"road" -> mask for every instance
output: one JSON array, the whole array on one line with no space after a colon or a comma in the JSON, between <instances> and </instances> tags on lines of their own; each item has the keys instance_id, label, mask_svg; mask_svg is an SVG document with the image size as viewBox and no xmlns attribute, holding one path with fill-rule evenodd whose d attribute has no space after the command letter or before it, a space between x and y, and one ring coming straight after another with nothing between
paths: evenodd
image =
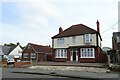
<instances>
[{"instance_id":1,"label":"road","mask_svg":"<svg viewBox=\"0 0 120 80\"><path fill-rule=\"evenodd\" d=\"M1 80L11 80L9 79L14 80L16 80L16 79L14 78L20 78L18 79L17 80L20 80L21 80L22 77L22 80L26 79L28 78L28 80L38 80L42 79L49 80L54 80L52 79L57 80L65 80L63 79L68 80L73 80L72 78L65 77L55 76L45 75L31 74L15 73L11 72L15 69L13 68L3 68L2 71L2 77L3 79ZM75 79L74 80L78 80L86 80L84 79Z\"/></svg>"}]
</instances>

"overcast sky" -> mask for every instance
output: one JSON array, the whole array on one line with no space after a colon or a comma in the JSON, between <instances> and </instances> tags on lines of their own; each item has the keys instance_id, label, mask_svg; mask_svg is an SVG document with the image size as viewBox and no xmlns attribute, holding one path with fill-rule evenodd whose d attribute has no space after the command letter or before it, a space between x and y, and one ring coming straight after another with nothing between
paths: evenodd
<instances>
[{"instance_id":1,"label":"overcast sky","mask_svg":"<svg viewBox=\"0 0 120 80\"><path fill-rule=\"evenodd\" d=\"M57 34L60 26L64 29L65 29L71 26L71 25L80 24L84 24L96 30L96 21L99 20L100 24L100 31L103 39L102 43L102 47L106 46L108 47L112 47L112 33L118 31L118 25L116 25L113 27L112 27L118 20L118 1L120 0L26 0L26 3L25 0L4 0L0 2L0 29L1 35L0 33L1 38L0 40L0 44L9 43L15 43L20 42L23 46L27 44L29 42L37 44L46 45L52 44L51 41L52 43L51 37Z\"/></svg>"}]
</instances>

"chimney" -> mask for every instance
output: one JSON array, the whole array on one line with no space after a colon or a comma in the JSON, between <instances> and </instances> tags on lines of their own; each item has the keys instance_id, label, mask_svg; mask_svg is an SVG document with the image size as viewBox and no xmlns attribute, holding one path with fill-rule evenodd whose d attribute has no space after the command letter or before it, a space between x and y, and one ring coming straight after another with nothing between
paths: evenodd
<instances>
[{"instance_id":1,"label":"chimney","mask_svg":"<svg viewBox=\"0 0 120 80\"><path fill-rule=\"evenodd\" d=\"M98 19L96 23L97 25L97 32L100 33L100 31L99 24L100 26Z\"/></svg>"},{"instance_id":2,"label":"chimney","mask_svg":"<svg viewBox=\"0 0 120 80\"><path fill-rule=\"evenodd\" d=\"M17 41L17 45L20 45L19 41L18 43Z\"/></svg>"},{"instance_id":3,"label":"chimney","mask_svg":"<svg viewBox=\"0 0 120 80\"><path fill-rule=\"evenodd\" d=\"M59 33L63 32L63 30L61 26L59 29Z\"/></svg>"}]
</instances>

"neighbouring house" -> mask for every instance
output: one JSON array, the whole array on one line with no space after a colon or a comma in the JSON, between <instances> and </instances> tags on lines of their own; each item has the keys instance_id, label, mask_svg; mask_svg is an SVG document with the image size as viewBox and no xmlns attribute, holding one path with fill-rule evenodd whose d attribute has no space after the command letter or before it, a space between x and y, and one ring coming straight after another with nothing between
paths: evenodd
<instances>
[{"instance_id":1,"label":"neighbouring house","mask_svg":"<svg viewBox=\"0 0 120 80\"><path fill-rule=\"evenodd\" d=\"M116 55L117 61L118 62L120 63L120 32L114 32L113 34L112 41L113 51L112 49L112 54Z\"/></svg>"},{"instance_id":2,"label":"neighbouring house","mask_svg":"<svg viewBox=\"0 0 120 80\"><path fill-rule=\"evenodd\" d=\"M4 54L1 49L0 47L0 61L2 61Z\"/></svg>"},{"instance_id":3,"label":"neighbouring house","mask_svg":"<svg viewBox=\"0 0 120 80\"><path fill-rule=\"evenodd\" d=\"M97 20L96 24L97 22L97 30L95 30L85 25L81 24L79 24L73 25L65 30L63 30L61 26L59 29L59 33L56 35L52 37L52 48L54 49L53 56L53 61L71 61L88 62L106 62L107 58L105 53L104 55L102 52L101 45L102 38L100 34L99 23Z\"/></svg>"},{"instance_id":4,"label":"neighbouring house","mask_svg":"<svg viewBox=\"0 0 120 80\"><path fill-rule=\"evenodd\" d=\"M115 52L112 48L108 47L104 47L102 48L103 52L103 53L107 54L107 57L109 54L110 58L110 62L112 63L115 63L117 61Z\"/></svg>"},{"instance_id":5,"label":"neighbouring house","mask_svg":"<svg viewBox=\"0 0 120 80\"><path fill-rule=\"evenodd\" d=\"M54 50L50 46L42 46L42 45L37 45L37 44L28 43L27 46L24 49L22 53L22 61L32 61L33 62L47 61L47 60L51 60L52 59L52 56L51 55L52 55L52 51ZM48 56L51 56L51 57ZM49 58L48 57L49 57ZM51 58L51 59L50 58Z\"/></svg>"},{"instance_id":6,"label":"neighbouring house","mask_svg":"<svg viewBox=\"0 0 120 80\"><path fill-rule=\"evenodd\" d=\"M109 47L104 47L102 48L103 52L107 54L107 52L111 50L111 48Z\"/></svg>"},{"instance_id":7,"label":"neighbouring house","mask_svg":"<svg viewBox=\"0 0 120 80\"><path fill-rule=\"evenodd\" d=\"M0 46L0 62L3 60L4 54L2 50L2 46Z\"/></svg>"},{"instance_id":8,"label":"neighbouring house","mask_svg":"<svg viewBox=\"0 0 120 80\"><path fill-rule=\"evenodd\" d=\"M8 55L6 55L7 60L9 61L13 61L13 63L15 58L20 59L21 59L22 53L22 48L21 48L19 43L16 43L18 44L14 46L10 46L10 49Z\"/></svg>"},{"instance_id":9,"label":"neighbouring house","mask_svg":"<svg viewBox=\"0 0 120 80\"><path fill-rule=\"evenodd\" d=\"M4 58L5 60L5 55L8 55L9 53L10 47L6 46L0 45L0 60L1 62Z\"/></svg>"}]
</instances>

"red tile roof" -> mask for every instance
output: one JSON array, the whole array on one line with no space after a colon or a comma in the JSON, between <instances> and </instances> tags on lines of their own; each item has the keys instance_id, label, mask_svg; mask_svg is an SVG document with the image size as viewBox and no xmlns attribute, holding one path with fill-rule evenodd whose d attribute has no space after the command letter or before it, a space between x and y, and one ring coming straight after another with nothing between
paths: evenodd
<instances>
[{"instance_id":1,"label":"red tile roof","mask_svg":"<svg viewBox=\"0 0 120 80\"><path fill-rule=\"evenodd\" d=\"M36 44L29 43L27 43L31 45L30 46L36 51L34 52L41 53L52 53L53 51L53 49L49 46L38 45Z\"/></svg>"},{"instance_id":2,"label":"red tile roof","mask_svg":"<svg viewBox=\"0 0 120 80\"><path fill-rule=\"evenodd\" d=\"M80 24L76 24L78 25L73 25L62 32L52 37L52 38L56 38L65 37L74 36L86 34L94 34L94 33L98 34L99 33L95 30L91 28L86 26L87 25Z\"/></svg>"}]
</instances>

